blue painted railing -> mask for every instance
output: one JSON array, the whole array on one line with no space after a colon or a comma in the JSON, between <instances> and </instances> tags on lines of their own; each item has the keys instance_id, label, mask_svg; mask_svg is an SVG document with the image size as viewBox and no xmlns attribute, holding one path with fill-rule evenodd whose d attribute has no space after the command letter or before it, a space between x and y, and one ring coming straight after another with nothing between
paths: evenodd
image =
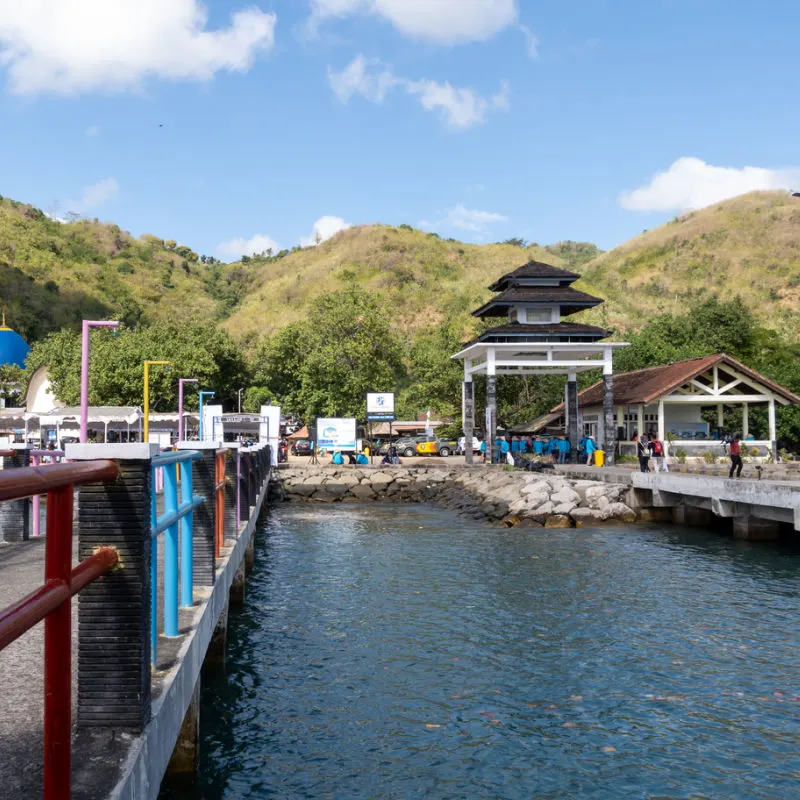
<instances>
[{"instance_id":1,"label":"blue painted railing","mask_svg":"<svg viewBox=\"0 0 800 800\"><path fill-rule=\"evenodd\" d=\"M193 602L193 512L206 498L193 495L191 462L203 457L200 451L174 451L154 456L151 462L153 485L151 508L151 654L153 666L156 664L158 631L157 620L158 559L158 536L164 533L164 634L168 637L178 637L179 581L180 574L180 607L191 607ZM163 513L158 517L155 479L157 470L162 470L164 489L163 493L164 505ZM180 570L179 565L179 538L180 542Z\"/></svg>"}]
</instances>

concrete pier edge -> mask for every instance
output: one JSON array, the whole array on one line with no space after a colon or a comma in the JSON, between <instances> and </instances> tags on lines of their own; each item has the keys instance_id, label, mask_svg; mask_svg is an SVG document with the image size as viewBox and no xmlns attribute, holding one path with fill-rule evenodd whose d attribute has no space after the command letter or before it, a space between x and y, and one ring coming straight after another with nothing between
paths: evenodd
<instances>
[{"instance_id":1,"label":"concrete pier edge","mask_svg":"<svg viewBox=\"0 0 800 800\"><path fill-rule=\"evenodd\" d=\"M108 796L111 800L139 800L156 797L165 774L202 669L204 658L219 617L228 601L230 588L236 573L245 556L245 551L256 530L261 510L269 489L267 481L258 495L252 515L223 566L219 569L214 587L209 597L202 603L196 626L182 645L176 666L166 680L164 690L152 707L152 718L137 741L122 768L122 776Z\"/></svg>"}]
</instances>

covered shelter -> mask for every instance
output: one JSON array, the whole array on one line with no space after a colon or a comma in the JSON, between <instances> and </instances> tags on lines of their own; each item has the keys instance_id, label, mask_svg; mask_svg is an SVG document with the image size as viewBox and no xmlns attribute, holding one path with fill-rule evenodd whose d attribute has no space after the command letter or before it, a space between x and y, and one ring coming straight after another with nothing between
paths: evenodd
<instances>
[{"instance_id":1,"label":"covered shelter","mask_svg":"<svg viewBox=\"0 0 800 800\"><path fill-rule=\"evenodd\" d=\"M501 277L489 287L497 295L472 313L482 319L501 318L503 324L485 331L452 357L464 361L463 404L463 425L465 437L470 441L474 428L474 375L486 375L486 455L492 461L497 428L496 409L497 375L563 375L567 377L566 400L567 407L566 424L574 458L577 454L578 434L578 406L577 375L581 372L602 369L603 424L597 433L612 461L616 436L614 413L613 351L625 343L602 341L611 333L602 328L563 320L577 312L598 306L603 300L575 289L572 285L581 275L537 261L532 261ZM472 463L472 451L467 449L467 463Z\"/></svg>"},{"instance_id":2,"label":"covered shelter","mask_svg":"<svg viewBox=\"0 0 800 800\"><path fill-rule=\"evenodd\" d=\"M620 454L635 453L635 437L641 434L656 435L662 442L668 442L672 453L681 448L689 455L699 455L718 446L724 425L725 407L739 407L742 413L742 430L738 431L751 447L766 454L767 449L777 454L776 407L800 403L800 397L727 354L717 354L616 375L614 394L614 407ZM578 403L581 410L581 427L585 434L595 431L603 414L603 386L599 381L579 394ZM750 435L749 409L758 406L766 407L768 418L768 438L756 439ZM704 420L702 412L710 408L716 413L716 426ZM567 409L563 403L553 409L551 414L563 419Z\"/></svg>"}]
</instances>

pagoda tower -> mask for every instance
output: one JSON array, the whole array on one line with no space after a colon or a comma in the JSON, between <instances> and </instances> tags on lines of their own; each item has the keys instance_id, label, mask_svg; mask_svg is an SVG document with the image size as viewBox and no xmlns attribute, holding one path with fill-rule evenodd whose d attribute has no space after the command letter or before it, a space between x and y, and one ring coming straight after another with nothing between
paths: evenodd
<instances>
[{"instance_id":1,"label":"pagoda tower","mask_svg":"<svg viewBox=\"0 0 800 800\"><path fill-rule=\"evenodd\" d=\"M563 374L567 376L566 415L573 459L577 456L578 439L577 373L602 368L604 385L604 422L601 446L606 450L606 462L613 464L616 441L613 393L613 350L626 344L603 341L611 332L599 327L564 320L577 312L600 305L603 300L575 289L572 285L581 275L537 261L532 261L498 279L488 288L497 294L472 314L482 319L501 318L503 323L484 332L452 357L464 361L463 408L463 428L467 443L472 440L474 425L474 374L486 374L487 391L485 437L487 460L493 461L496 435L496 398L497 376L502 374L523 375L531 374L544 375ZM472 463L472 449L466 447L467 463Z\"/></svg>"}]
</instances>

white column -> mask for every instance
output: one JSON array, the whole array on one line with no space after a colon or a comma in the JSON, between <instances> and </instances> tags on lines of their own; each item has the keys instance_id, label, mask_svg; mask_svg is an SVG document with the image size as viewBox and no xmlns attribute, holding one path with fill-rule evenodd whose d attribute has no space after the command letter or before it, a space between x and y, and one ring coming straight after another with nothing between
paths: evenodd
<instances>
[{"instance_id":1,"label":"white column","mask_svg":"<svg viewBox=\"0 0 800 800\"><path fill-rule=\"evenodd\" d=\"M641 438L644 432L644 405L639 405L637 409L637 432L639 437Z\"/></svg>"},{"instance_id":2,"label":"white column","mask_svg":"<svg viewBox=\"0 0 800 800\"><path fill-rule=\"evenodd\" d=\"M618 429L622 429L625 430L625 407L621 406L617 406L616 411L617 425ZM625 435L627 438L627 430Z\"/></svg>"},{"instance_id":3,"label":"white column","mask_svg":"<svg viewBox=\"0 0 800 800\"><path fill-rule=\"evenodd\" d=\"M768 404L769 426L769 437L773 447L777 447L776 418L775 399L771 398ZM777 452L775 452L775 459L777 462Z\"/></svg>"},{"instance_id":4,"label":"white column","mask_svg":"<svg viewBox=\"0 0 800 800\"><path fill-rule=\"evenodd\" d=\"M724 404L717 404L717 424L718 428L724 428Z\"/></svg>"},{"instance_id":5,"label":"white column","mask_svg":"<svg viewBox=\"0 0 800 800\"><path fill-rule=\"evenodd\" d=\"M749 434L749 403L743 403L742 408L742 424L743 428L742 433L743 438L747 438Z\"/></svg>"},{"instance_id":6,"label":"white column","mask_svg":"<svg viewBox=\"0 0 800 800\"><path fill-rule=\"evenodd\" d=\"M663 399L659 401L658 408L658 437L662 444L665 440L666 433L665 424L665 408Z\"/></svg>"}]
</instances>

